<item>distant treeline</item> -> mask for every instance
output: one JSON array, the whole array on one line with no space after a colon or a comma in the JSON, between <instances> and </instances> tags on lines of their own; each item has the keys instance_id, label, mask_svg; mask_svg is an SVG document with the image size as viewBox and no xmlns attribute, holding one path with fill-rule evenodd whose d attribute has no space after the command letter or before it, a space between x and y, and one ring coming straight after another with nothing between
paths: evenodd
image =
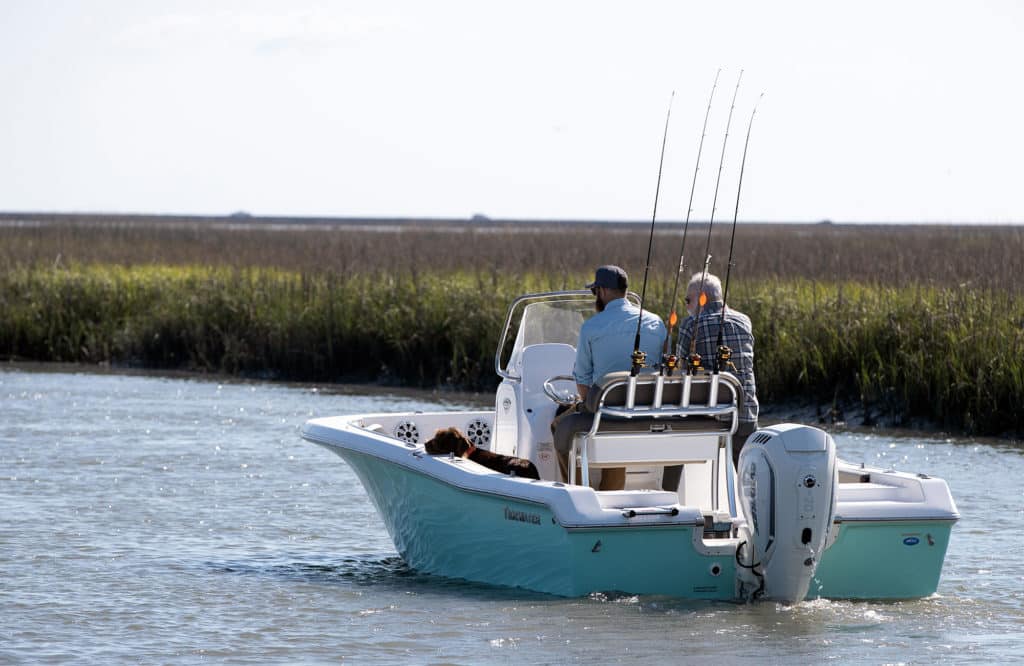
<instances>
[{"instance_id":1,"label":"distant treeline","mask_svg":"<svg viewBox=\"0 0 1024 666\"><path fill-rule=\"evenodd\" d=\"M436 229L211 229L199 222L183 226L51 224L0 228L0 358L194 369L268 378L319 381L378 381L386 383L488 389L495 385L494 352L507 304L519 293L581 287L597 264L615 262L627 268L638 290L646 251L646 229L594 225ZM891 423L927 421L946 428L981 434L1024 434L1024 310L1019 273L1024 252L1024 229L979 227L851 227L839 225L743 225L738 232L729 302L753 318L756 338L756 373L761 401L862 407L864 415ZM658 233L647 307L664 315L668 309L681 235ZM706 225L691 226L686 263L693 267L703 260ZM724 276L728 238L726 227L712 235L712 270Z\"/></svg>"}]
</instances>

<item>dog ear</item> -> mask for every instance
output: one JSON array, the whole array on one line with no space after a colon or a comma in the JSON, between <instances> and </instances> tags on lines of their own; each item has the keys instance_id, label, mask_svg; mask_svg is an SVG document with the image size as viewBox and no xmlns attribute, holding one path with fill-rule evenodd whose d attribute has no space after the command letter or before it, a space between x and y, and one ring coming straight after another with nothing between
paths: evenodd
<instances>
[{"instance_id":1,"label":"dog ear","mask_svg":"<svg viewBox=\"0 0 1024 666\"><path fill-rule=\"evenodd\" d=\"M433 438L424 443L425 449L428 454L435 455L446 453L442 445L445 429L438 429L434 434Z\"/></svg>"},{"instance_id":2,"label":"dog ear","mask_svg":"<svg viewBox=\"0 0 1024 666\"><path fill-rule=\"evenodd\" d=\"M459 447L462 452L461 455L465 456L469 454L473 450L474 446L470 440L466 437L460 433L459 443Z\"/></svg>"}]
</instances>

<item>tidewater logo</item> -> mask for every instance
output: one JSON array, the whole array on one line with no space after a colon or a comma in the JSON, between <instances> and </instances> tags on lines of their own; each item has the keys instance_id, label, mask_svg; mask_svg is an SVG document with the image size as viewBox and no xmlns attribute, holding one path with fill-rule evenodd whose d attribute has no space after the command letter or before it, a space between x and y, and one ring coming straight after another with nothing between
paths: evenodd
<instances>
[{"instance_id":1,"label":"tidewater logo","mask_svg":"<svg viewBox=\"0 0 1024 666\"><path fill-rule=\"evenodd\" d=\"M507 506L504 509L504 518L507 520L527 523L537 525L541 525L541 516L537 514L514 510Z\"/></svg>"}]
</instances>

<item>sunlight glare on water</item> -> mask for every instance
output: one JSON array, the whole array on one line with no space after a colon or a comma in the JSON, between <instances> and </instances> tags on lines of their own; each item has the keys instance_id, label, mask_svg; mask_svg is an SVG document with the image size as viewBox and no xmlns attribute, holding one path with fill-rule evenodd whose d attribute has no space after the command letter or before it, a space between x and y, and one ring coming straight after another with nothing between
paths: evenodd
<instances>
[{"instance_id":1,"label":"sunlight glare on water","mask_svg":"<svg viewBox=\"0 0 1024 666\"><path fill-rule=\"evenodd\" d=\"M900 663L935 661L1013 662L1024 658L1024 565L1020 557L1024 513L1020 483L1024 462L1021 449L1007 443L851 434L836 435L840 456L853 462L932 474L948 480L963 518L954 530L938 595L922 600L882 603L815 600L788 607L772 603L748 605L601 593L573 600L417 574L402 562L356 477L340 458L299 438L297 429L310 417L344 413L462 409L460 405L386 394L355 396L268 384L233 384L156 377L1 371L0 380L0 604L0 662L133 661L176 662L206 659L273 663L352 660L378 663L597 662L662 662L690 657L790 661L800 658Z\"/></svg>"}]
</instances>

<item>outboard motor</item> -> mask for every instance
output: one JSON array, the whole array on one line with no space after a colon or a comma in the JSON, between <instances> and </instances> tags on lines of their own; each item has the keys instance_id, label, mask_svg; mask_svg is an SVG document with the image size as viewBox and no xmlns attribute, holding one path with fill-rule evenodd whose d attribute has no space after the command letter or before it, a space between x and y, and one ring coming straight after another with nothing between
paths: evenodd
<instances>
[{"instance_id":1,"label":"outboard motor","mask_svg":"<svg viewBox=\"0 0 1024 666\"><path fill-rule=\"evenodd\" d=\"M819 428L795 424L781 424L760 429L748 438L741 452L738 469L740 500L752 542L746 549L755 574L762 576L763 597L787 603L795 603L805 598L832 525L835 510L838 475L834 440Z\"/></svg>"}]
</instances>

